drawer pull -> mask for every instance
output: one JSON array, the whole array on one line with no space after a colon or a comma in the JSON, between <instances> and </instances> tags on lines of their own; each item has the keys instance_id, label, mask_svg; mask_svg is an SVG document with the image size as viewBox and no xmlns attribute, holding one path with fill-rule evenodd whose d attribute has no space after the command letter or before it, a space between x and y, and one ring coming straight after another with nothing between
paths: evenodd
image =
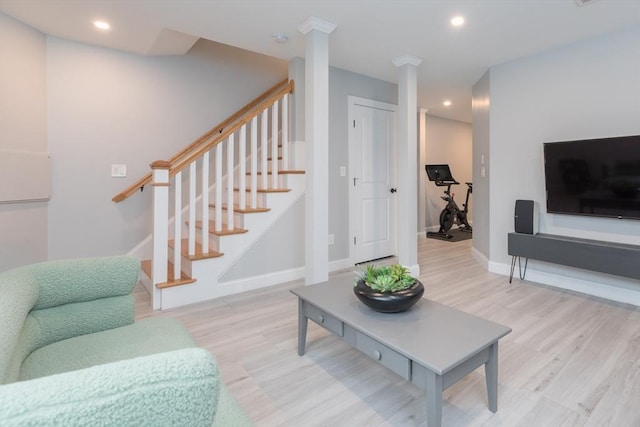
<instances>
[{"instance_id":1,"label":"drawer pull","mask_svg":"<svg viewBox=\"0 0 640 427\"><path fill-rule=\"evenodd\" d=\"M375 359L377 360L381 360L382 356L381 352L377 350L376 349L373 353Z\"/></svg>"},{"instance_id":2,"label":"drawer pull","mask_svg":"<svg viewBox=\"0 0 640 427\"><path fill-rule=\"evenodd\" d=\"M320 323L324 323L325 322L325 318L324 315L320 315L318 318Z\"/></svg>"}]
</instances>

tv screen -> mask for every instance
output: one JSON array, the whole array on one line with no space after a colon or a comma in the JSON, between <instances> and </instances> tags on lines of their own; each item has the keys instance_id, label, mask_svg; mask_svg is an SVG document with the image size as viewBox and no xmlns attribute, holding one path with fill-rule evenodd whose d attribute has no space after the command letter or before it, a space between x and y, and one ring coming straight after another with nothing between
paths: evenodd
<instances>
[{"instance_id":1,"label":"tv screen","mask_svg":"<svg viewBox=\"0 0 640 427\"><path fill-rule=\"evenodd\" d=\"M573 141L544 143L545 180L547 199L547 212L552 213L584 215L622 218L640 219L640 135Z\"/></svg>"}]
</instances>

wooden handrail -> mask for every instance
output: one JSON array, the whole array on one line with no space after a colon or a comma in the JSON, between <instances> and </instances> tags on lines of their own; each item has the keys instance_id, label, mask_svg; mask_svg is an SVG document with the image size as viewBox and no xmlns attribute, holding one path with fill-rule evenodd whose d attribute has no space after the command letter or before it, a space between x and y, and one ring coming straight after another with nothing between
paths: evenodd
<instances>
[{"instance_id":1,"label":"wooden handrail","mask_svg":"<svg viewBox=\"0 0 640 427\"><path fill-rule=\"evenodd\" d=\"M223 121L214 127L183 149L168 159L172 165L180 159L188 154L198 147L217 133L221 134L225 128L236 121L240 118L254 110L259 106L263 105L265 99L272 99L275 94L293 93L294 89L293 81L288 82L288 78L285 78L260 95ZM117 203L124 200L134 194L145 185L150 183L153 175L149 173L112 198L112 201Z\"/></svg>"},{"instance_id":2,"label":"wooden handrail","mask_svg":"<svg viewBox=\"0 0 640 427\"><path fill-rule=\"evenodd\" d=\"M285 94L294 92L294 82L290 80L287 85L264 100L255 106L254 110L247 113L238 121L217 135L210 141L204 144L176 163L171 165L170 176L173 176L197 159L216 145L224 140L243 126Z\"/></svg>"}]
</instances>

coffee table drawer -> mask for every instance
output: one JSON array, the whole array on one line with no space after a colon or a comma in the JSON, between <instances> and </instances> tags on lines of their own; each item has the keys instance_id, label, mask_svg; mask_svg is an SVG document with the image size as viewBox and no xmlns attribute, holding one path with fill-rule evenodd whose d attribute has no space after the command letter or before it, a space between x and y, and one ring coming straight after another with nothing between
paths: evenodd
<instances>
[{"instance_id":1,"label":"coffee table drawer","mask_svg":"<svg viewBox=\"0 0 640 427\"><path fill-rule=\"evenodd\" d=\"M354 329L347 325L344 332L345 340L356 348L375 360L379 361L383 365L405 379L410 379L411 363L409 359L392 349L370 337Z\"/></svg>"},{"instance_id":2,"label":"coffee table drawer","mask_svg":"<svg viewBox=\"0 0 640 427\"><path fill-rule=\"evenodd\" d=\"M342 322L328 314L316 307L309 304L306 304L305 312L307 317L328 330L333 333L341 337L345 336L344 335L344 326Z\"/></svg>"}]
</instances>

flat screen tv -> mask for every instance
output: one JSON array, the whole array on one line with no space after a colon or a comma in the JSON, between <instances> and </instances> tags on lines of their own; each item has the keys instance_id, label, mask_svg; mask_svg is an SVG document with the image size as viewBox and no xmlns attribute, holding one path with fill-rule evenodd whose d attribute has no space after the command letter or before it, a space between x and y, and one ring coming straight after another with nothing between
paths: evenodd
<instances>
[{"instance_id":1,"label":"flat screen tv","mask_svg":"<svg viewBox=\"0 0 640 427\"><path fill-rule=\"evenodd\" d=\"M545 179L547 212L552 213L610 217L625 219L640 219L640 135L571 141L544 143Z\"/></svg>"}]
</instances>

